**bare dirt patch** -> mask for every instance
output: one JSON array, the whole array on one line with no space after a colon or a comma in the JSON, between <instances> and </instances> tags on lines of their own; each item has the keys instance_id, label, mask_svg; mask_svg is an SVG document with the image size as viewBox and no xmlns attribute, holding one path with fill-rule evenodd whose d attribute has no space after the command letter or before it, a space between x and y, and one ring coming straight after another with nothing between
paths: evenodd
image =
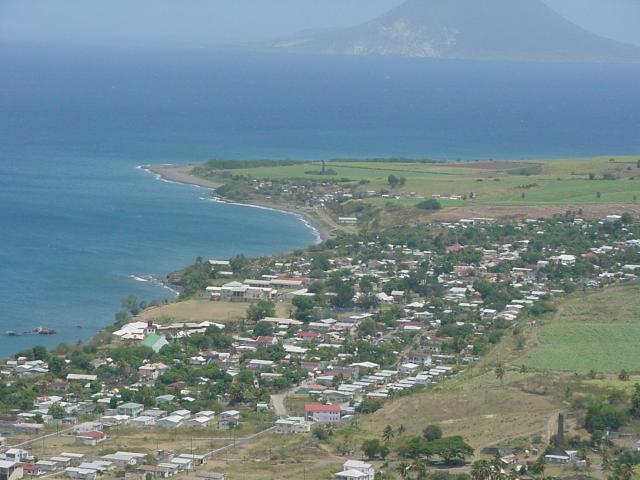
<instances>
[{"instance_id":1,"label":"bare dirt patch","mask_svg":"<svg viewBox=\"0 0 640 480\"><path fill-rule=\"evenodd\" d=\"M440 166L475 169L488 170L505 170L525 168L533 168L543 166L539 163L508 161L480 161L476 162L452 163L441 164Z\"/></svg>"},{"instance_id":2,"label":"bare dirt patch","mask_svg":"<svg viewBox=\"0 0 640 480\"><path fill-rule=\"evenodd\" d=\"M446 222L457 221L464 218L490 218L505 221L516 221L528 218L547 218L563 214L569 211L575 212L583 218L601 218L607 215L629 213L635 216L640 215L640 204L611 204L601 205L586 204L582 205L548 205L526 206L483 206L455 207L447 208L418 219L418 222L429 222L433 221Z\"/></svg>"}]
</instances>

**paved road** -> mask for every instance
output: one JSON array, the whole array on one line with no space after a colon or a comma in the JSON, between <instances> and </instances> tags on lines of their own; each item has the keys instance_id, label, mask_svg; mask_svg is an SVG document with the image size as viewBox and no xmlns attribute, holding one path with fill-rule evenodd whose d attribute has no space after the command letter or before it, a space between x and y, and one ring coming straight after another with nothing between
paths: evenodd
<instances>
[{"instance_id":1,"label":"paved road","mask_svg":"<svg viewBox=\"0 0 640 480\"><path fill-rule=\"evenodd\" d=\"M271 402L273 406L275 414L280 418L285 418L289 416L288 410L285 405L285 401L288 396L296 392L297 386L291 389L279 394L271 395Z\"/></svg>"}]
</instances>

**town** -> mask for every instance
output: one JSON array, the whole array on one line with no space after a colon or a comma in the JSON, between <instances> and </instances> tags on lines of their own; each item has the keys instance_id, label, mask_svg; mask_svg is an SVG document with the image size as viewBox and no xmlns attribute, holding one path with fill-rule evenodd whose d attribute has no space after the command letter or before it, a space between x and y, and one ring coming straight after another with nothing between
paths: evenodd
<instances>
[{"instance_id":1,"label":"town","mask_svg":"<svg viewBox=\"0 0 640 480\"><path fill-rule=\"evenodd\" d=\"M230 321L223 317L187 322L161 316L164 306L146 306L134 298L125 299L115 326L100 334L102 342L48 351L38 347L24 352L2 364L2 479L13 480L27 476L61 476L92 480L98 477L163 478L184 473L207 479L229 478L226 472L204 468L208 461L266 436L296 435L323 439L332 434L332 426L353 425L400 397L425 394L463 376L507 336L524 343L523 329L536 330L538 319L555 310L554 299L579 291L598 290L634 282L640 269L640 225L627 215L590 220L570 215L549 219L500 224L489 219L472 219L451 223L392 228L373 234L344 234L305 251L259 259L199 260L181 273L181 282L190 285L188 296L215 307L240 305L247 309L244 319ZM474 450L460 437L443 437L438 426L431 441L406 438L391 452L388 441L403 434L400 425L385 425L385 441L371 440L341 450L345 460L342 470L334 472L337 480L385 478L394 470L387 458L405 459L438 456L443 461L464 464ZM556 440L556 449L541 456L543 462L577 464L585 461ZM499 468L518 472L538 459L523 460L512 447ZM506 366L499 362L491 367L502 382ZM161 446L153 436L165 437Z\"/></svg>"}]
</instances>

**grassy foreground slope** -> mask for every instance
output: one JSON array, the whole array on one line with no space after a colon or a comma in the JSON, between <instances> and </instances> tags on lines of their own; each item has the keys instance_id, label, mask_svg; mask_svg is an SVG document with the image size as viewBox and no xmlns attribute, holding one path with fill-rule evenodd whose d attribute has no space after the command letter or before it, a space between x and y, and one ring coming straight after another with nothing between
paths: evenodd
<instances>
[{"instance_id":1,"label":"grassy foreground slope","mask_svg":"<svg viewBox=\"0 0 640 480\"><path fill-rule=\"evenodd\" d=\"M528 367L539 370L553 370L586 373L592 370L604 373L616 373L624 369L630 372L640 372L640 355L637 350L640 339L640 284L613 287L588 293L580 293L565 300L558 305L558 311L542 321L537 333L539 345L523 359L522 363Z\"/></svg>"}]
</instances>

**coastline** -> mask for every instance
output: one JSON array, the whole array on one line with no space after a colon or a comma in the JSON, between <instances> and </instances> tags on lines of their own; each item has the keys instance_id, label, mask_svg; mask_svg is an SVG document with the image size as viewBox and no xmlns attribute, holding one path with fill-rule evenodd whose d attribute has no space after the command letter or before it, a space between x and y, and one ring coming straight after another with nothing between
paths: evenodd
<instances>
[{"instance_id":1,"label":"coastline","mask_svg":"<svg viewBox=\"0 0 640 480\"><path fill-rule=\"evenodd\" d=\"M142 165L137 168L155 176L157 180L203 188L211 190L215 190L223 185L196 176L189 173L197 164L164 164L162 165ZM236 202L217 195L218 202L229 204L253 208L257 208L285 213L296 216L306 227L313 231L316 238L315 244L321 243L327 240L333 236L329 229L312 216L304 209L285 206L275 203L253 201L247 202Z\"/></svg>"},{"instance_id":2,"label":"coastline","mask_svg":"<svg viewBox=\"0 0 640 480\"><path fill-rule=\"evenodd\" d=\"M158 181L187 185L208 190L213 192L222 185L193 175L189 172L196 164L165 164L161 165L140 165L135 168L154 176ZM333 236L328 229L306 211L264 202L255 202L247 203L235 202L218 196L210 199L214 201L250 208L256 208L280 212L295 216L303 223L305 227L312 231L315 238L312 245L322 243ZM164 279L150 276L131 274L127 277L134 282L149 283L167 290L177 297L181 292ZM92 344L101 338L111 325L107 325L93 332L87 339L82 341L83 344ZM13 357L18 351L2 357L5 361Z\"/></svg>"}]
</instances>

